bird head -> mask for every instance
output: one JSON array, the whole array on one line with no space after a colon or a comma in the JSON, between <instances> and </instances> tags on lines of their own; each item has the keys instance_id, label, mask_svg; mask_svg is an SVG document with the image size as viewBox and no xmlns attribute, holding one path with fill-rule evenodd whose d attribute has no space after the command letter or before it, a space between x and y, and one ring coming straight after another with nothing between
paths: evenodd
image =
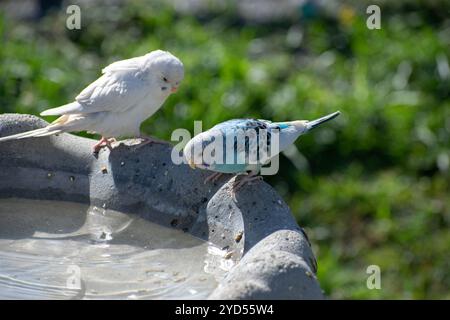
<instances>
[{"instance_id":1,"label":"bird head","mask_svg":"<svg viewBox=\"0 0 450 320\"><path fill-rule=\"evenodd\" d=\"M183 150L183 155L187 163L192 169L196 168L198 163L201 163L202 156L203 154L203 150L201 142L202 141L195 137L189 141L186 145Z\"/></svg>"},{"instance_id":2,"label":"bird head","mask_svg":"<svg viewBox=\"0 0 450 320\"><path fill-rule=\"evenodd\" d=\"M196 168L194 158L195 160L194 149L194 143L192 138L186 145L183 150L183 156L189 166L193 169L195 169Z\"/></svg>"},{"instance_id":3,"label":"bird head","mask_svg":"<svg viewBox=\"0 0 450 320\"><path fill-rule=\"evenodd\" d=\"M186 145L183 150L183 155L188 165L192 168L209 169L214 162L214 159L211 159L207 154L203 154L208 146L214 148L214 142L220 135L221 137L221 132L214 130L210 131L203 132L197 135L189 141ZM214 152L216 151L210 150L208 150Z\"/></svg>"},{"instance_id":4,"label":"bird head","mask_svg":"<svg viewBox=\"0 0 450 320\"><path fill-rule=\"evenodd\" d=\"M184 67L181 61L176 57L170 53L165 51L160 50L156 50L146 55L149 62L150 60L149 67L150 73L153 77L158 87L164 95L169 95L176 92L180 84L184 77Z\"/></svg>"}]
</instances>

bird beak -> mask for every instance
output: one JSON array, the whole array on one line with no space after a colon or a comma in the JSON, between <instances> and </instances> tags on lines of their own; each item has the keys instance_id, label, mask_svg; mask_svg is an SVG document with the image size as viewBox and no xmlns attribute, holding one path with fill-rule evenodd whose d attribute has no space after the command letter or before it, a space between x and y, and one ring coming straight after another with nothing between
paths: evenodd
<instances>
[{"instance_id":1,"label":"bird beak","mask_svg":"<svg viewBox=\"0 0 450 320\"><path fill-rule=\"evenodd\" d=\"M306 123L306 127L308 131L318 126L323 123L331 120L340 115L340 111L338 111L333 113L315 120L309 121Z\"/></svg>"},{"instance_id":2,"label":"bird beak","mask_svg":"<svg viewBox=\"0 0 450 320\"><path fill-rule=\"evenodd\" d=\"M177 92L178 88L177 86L173 86L172 88L171 86L171 93L173 93Z\"/></svg>"},{"instance_id":3,"label":"bird beak","mask_svg":"<svg viewBox=\"0 0 450 320\"><path fill-rule=\"evenodd\" d=\"M191 160L190 159L188 163L189 165L192 169L196 169L196 167L192 159Z\"/></svg>"}]
</instances>

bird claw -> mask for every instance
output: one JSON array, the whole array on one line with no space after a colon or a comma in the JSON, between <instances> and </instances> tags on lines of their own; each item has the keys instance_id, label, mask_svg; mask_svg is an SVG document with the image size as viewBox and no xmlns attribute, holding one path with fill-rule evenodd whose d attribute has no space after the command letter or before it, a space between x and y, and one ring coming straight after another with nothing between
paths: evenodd
<instances>
[{"instance_id":1,"label":"bird claw","mask_svg":"<svg viewBox=\"0 0 450 320\"><path fill-rule=\"evenodd\" d=\"M102 137L93 147L93 152L94 154L98 154L101 149L105 147L106 147L111 151L112 151L112 147L111 143L114 143L118 141L114 138L108 138Z\"/></svg>"},{"instance_id":2,"label":"bird claw","mask_svg":"<svg viewBox=\"0 0 450 320\"><path fill-rule=\"evenodd\" d=\"M167 142L162 140L159 140L151 137L145 136L140 136L142 137L138 137L142 140L141 141L137 146L136 144L135 149L138 149L148 144L167 144Z\"/></svg>"},{"instance_id":3,"label":"bird claw","mask_svg":"<svg viewBox=\"0 0 450 320\"><path fill-rule=\"evenodd\" d=\"M238 181L237 176L233 182L231 192L233 199L237 199L235 197L237 191L241 189L245 184L250 185L255 181L262 181L263 179L263 177L259 175L253 174L251 172L251 174L244 176L240 179Z\"/></svg>"},{"instance_id":4,"label":"bird claw","mask_svg":"<svg viewBox=\"0 0 450 320\"><path fill-rule=\"evenodd\" d=\"M210 175L206 178L205 177L204 184L206 184L210 182L214 183L219 179L221 178L223 174L219 172L216 172Z\"/></svg>"}]
</instances>

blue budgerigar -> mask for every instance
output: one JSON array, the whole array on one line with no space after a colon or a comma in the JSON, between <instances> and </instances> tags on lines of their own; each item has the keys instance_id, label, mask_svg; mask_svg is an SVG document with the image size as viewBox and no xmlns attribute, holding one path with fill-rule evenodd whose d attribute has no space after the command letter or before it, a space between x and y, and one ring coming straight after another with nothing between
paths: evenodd
<instances>
[{"instance_id":1,"label":"blue budgerigar","mask_svg":"<svg viewBox=\"0 0 450 320\"><path fill-rule=\"evenodd\" d=\"M304 120L284 122L272 122L267 120L245 119L235 119L223 122L206 131L199 134L189 141L185 147L183 153L188 164L193 168L199 168L215 172L204 181L216 181L223 173L234 174L246 174L241 180L235 180L234 191L246 183L262 178L258 175L262 166L268 163L270 159L286 149L295 142L298 137L308 132L321 124L337 117L341 113L338 111L328 115L312 121Z\"/></svg>"}]
</instances>

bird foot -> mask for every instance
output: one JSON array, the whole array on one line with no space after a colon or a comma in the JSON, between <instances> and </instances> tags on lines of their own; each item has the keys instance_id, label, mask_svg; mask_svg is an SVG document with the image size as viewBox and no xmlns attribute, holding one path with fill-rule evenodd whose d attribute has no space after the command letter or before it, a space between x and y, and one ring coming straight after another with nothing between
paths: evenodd
<instances>
[{"instance_id":1,"label":"bird foot","mask_svg":"<svg viewBox=\"0 0 450 320\"><path fill-rule=\"evenodd\" d=\"M219 172L216 172L210 175L204 180L204 184L206 184L210 182L214 183L219 179L221 178L223 174Z\"/></svg>"},{"instance_id":2,"label":"bird foot","mask_svg":"<svg viewBox=\"0 0 450 320\"><path fill-rule=\"evenodd\" d=\"M110 151L112 150L112 146L111 143L118 141L114 138L108 138L102 137L93 147L93 152L94 154L98 154L101 149L105 147L107 147Z\"/></svg>"},{"instance_id":3,"label":"bird foot","mask_svg":"<svg viewBox=\"0 0 450 320\"><path fill-rule=\"evenodd\" d=\"M137 145L136 145L135 149L141 148L142 147L148 144L169 144L165 141L161 140L151 137L147 136L140 136L141 142Z\"/></svg>"},{"instance_id":4,"label":"bird foot","mask_svg":"<svg viewBox=\"0 0 450 320\"><path fill-rule=\"evenodd\" d=\"M247 184L250 185L254 182L252 181L258 181L256 180L262 181L263 179L263 177L255 174L251 174L244 176L238 180L237 177L235 178L233 182L233 186L232 191L233 195L236 194L236 191L240 190L243 186Z\"/></svg>"}]
</instances>

